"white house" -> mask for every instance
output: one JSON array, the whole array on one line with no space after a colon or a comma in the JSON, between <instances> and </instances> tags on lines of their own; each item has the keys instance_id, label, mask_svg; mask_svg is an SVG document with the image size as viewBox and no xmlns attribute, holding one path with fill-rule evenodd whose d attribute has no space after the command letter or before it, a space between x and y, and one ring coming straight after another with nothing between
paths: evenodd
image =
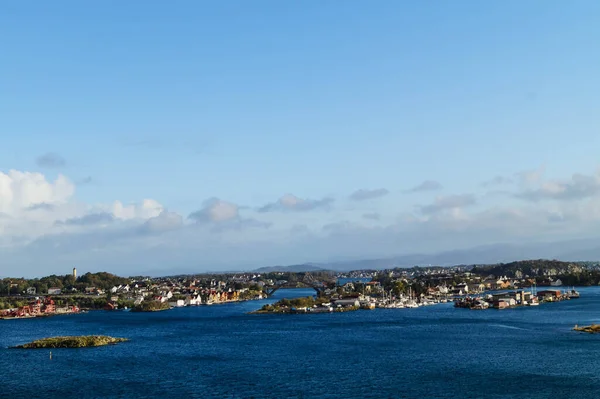
<instances>
[{"instance_id":1,"label":"white house","mask_svg":"<svg viewBox=\"0 0 600 399\"><path fill-rule=\"evenodd\" d=\"M184 307L185 305L185 301L180 299L179 300L171 302L169 302L169 305L172 307Z\"/></svg>"},{"instance_id":2,"label":"white house","mask_svg":"<svg viewBox=\"0 0 600 399\"><path fill-rule=\"evenodd\" d=\"M53 287L48 289L48 295L59 295L61 294L61 290L62 289Z\"/></svg>"},{"instance_id":3,"label":"white house","mask_svg":"<svg viewBox=\"0 0 600 399\"><path fill-rule=\"evenodd\" d=\"M168 298L166 299L170 299L174 296L173 295L172 291L161 291L160 295L163 297Z\"/></svg>"},{"instance_id":4,"label":"white house","mask_svg":"<svg viewBox=\"0 0 600 399\"><path fill-rule=\"evenodd\" d=\"M562 286L563 283L562 282L560 279L555 280L557 281L553 281L549 284L552 286Z\"/></svg>"},{"instance_id":5,"label":"white house","mask_svg":"<svg viewBox=\"0 0 600 399\"><path fill-rule=\"evenodd\" d=\"M441 286L438 286L436 287L439 293L442 294L448 294L448 287L445 285Z\"/></svg>"},{"instance_id":6,"label":"white house","mask_svg":"<svg viewBox=\"0 0 600 399\"><path fill-rule=\"evenodd\" d=\"M30 295L35 295L36 293L36 288L34 287L29 287L26 289L26 293Z\"/></svg>"},{"instance_id":7,"label":"white house","mask_svg":"<svg viewBox=\"0 0 600 399\"><path fill-rule=\"evenodd\" d=\"M335 303L336 306L352 306L359 307L360 305L359 301L356 299L339 299L341 300L336 300Z\"/></svg>"},{"instance_id":8,"label":"white house","mask_svg":"<svg viewBox=\"0 0 600 399\"><path fill-rule=\"evenodd\" d=\"M461 291L461 292L465 293L465 294L469 292L469 288L467 284L465 283L461 283L456 286L456 289Z\"/></svg>"},{"instance_id":9,"label":"white house","mask_svg":"<svg viewBox=\"0 0 600 399\"><path fill-rule=\"evenodd\" d=\"M198 295L190 295L192 296L187 296L185 300L185 305L188 306L196 306L201 304L201 297Z\"/></svg>"}]
</instances>

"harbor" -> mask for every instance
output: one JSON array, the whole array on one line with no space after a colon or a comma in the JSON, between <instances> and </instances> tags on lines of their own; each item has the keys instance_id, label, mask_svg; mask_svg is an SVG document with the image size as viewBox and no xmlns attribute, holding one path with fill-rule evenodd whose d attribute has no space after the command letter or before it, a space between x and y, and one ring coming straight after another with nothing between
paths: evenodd
<instances>
[{"instance_id":1,"label":"harbor","mask_svg":"<svg viewBox=\"0 0 600 399\"><path fill-rule=\"evenodd\" d=\"M460 398L463 390L480 393L481 381L478 376L488 376L491 369L499 377L514 380L518 388L510 384L490 384L484 396L467 395L468 398L540 398L594 397L596 383L581 384L582 388L567 387L568 395L551 395L572 379L580 384L579 374L591 375L600 365L592 355L600 336L572 330L574 326L587 326L598 323L597 310L600 305L600 287L575 287L581 293L580 299L510 310L478 312L454 308L453 302L400 310L377 309L310 315L245 315L265 303L312 293L307 289L281 290L273 298L217 306L189 306L170 311L147 314L145 313L90 311L77 317L44 317L21 322L0 322L0 369L5 370L3 392L17 392L15 398L36 397L44 381L51 381L50 388L62 397L90 397L90 391L96 392L98 397L112 397L106 382L120 374L132 381L119 385L121 397L156 397L160 390L188 398L189 392L210 392L208 397L235 397L235 390L244 390L244 397L289 398L291 390L303 393L305 398L321 398L333 370L350 370L356 362L376 373L367 373L359 378L351 375L352 380L339 389L344 398L397 397L399 383L408 398ZM103 348L88 348L79 350L49 349L45 351L25 352L8 348L58 334L67 336L106 335L131 339L127 343ZM543 385L522 391L540 368L554 368L558 381L550 379ZM298 363L311 353L311 377L314 384L306 384L303 378L288 378L303 367ZM178 367L164 368L164 376L141 384L156 368L164 365L164 359L177 359ZM227 384L214 385L213 375L231 376ZM449 370L448 375L434 380L424 380L440 370ZM490 353L511 355L493 362ZM278 365L277 373L271 368L256 365L275 363ZM63 364L76 364L65 376ZM36 379L22 369L36 370ZM242 347L249 355L235 355ZM48 350L53 350L53 361L48 360ZM127 360L134 356L136 361L134 366ZM515 364L521 365L519 373L515 373ZM336 354L353 354L351 359ZM365 381L356 387L353 380ZM462 364L458 372L449 372ZM552 356L540 356L541 353L552 353Z\"/></svg>"},{"instance_id":2,"label":"harbor","mask_svg":"<svg viewBox=\"0 0 600 399\"><path fill-rule=\"evenodd\" d=\"M574 299L581 297L579 292L573 288L565 291L551 289L539 291L534 290L530 291L520 290L504 292L497 292L479 296L466 296L455 300L453 305L457 308L463 308L475 310L498 309L504 309L527 306L537 306L543 303L548 303L557 302Z\"/></svg>"}]
</instances>

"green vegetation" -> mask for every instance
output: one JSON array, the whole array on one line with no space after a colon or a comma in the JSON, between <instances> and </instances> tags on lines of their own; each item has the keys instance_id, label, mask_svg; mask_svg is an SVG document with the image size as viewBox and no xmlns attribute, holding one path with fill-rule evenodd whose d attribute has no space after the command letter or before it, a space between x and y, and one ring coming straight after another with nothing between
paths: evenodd
<instances>
[{"instance_id":1,"label":"green vegetation","mask_svg":"<svg viewBox=\"0 0 600 399\"><path fill-rule=\"evenodd\" d=\"M403 294L407 294L411 292L413 296L417 297L421 294L425 294L427 290L428 276L418 276L412 281L392 279L389 275L380 274L371 280L379 282L384 291L388 293L391 291L392 294L397 296ZM363 288L364 283L353 283L356 292L361 292Z\"/></svg>"},{"instance_id":2,"label":"green vegetation","mask_svg":"<svg viewBox=\"0 0 600 399\"><path fill-rule=\"evenodd\" d=\"M530 278L535 280L538 285L545 285L549 277L556 279L560 279L564 285L571 286L588 286L600 284L600 271L594 265L587 262L566 262L554 260L537 259L539 260L525 260L508 263L491 265L477 265L472 268L471 273L481 276L493 275L496 276L506 276L510 278Z\"/></svg>"},{"instance_id":3,"label":"green vegetation","mask_svg":"<svg viewBox=\"0 0 600 399\"><path fill-rule=\"evenodd\" d=\"M249 289L249 290L242 292L240 292L239 297L240 300L251 300L262 294L262 290L256 289Z\"/></svg>"},{"instance_id":4,"label":"green vegetation","mask_svg":"<svg viewBox=\"0 0 600 399\"><path fill-rule=\"evenodd\" d=\"M130 310L133 312L150 312L161 311L170 309L168 303L162 303L158 301L145 301L140 304L135 306Z\"/></svg>"},{"instance_id":5,"label":"green vegetation","mask_svg":"<svg viewBox=\"0 0 600 399\"><path fill-rule=\"evenodd\" d=\"M64 291L71 291L74 289L79 292L83 292L87 287L95 287L103 290L107 290L114 286L130 284L130 279L117 276L110 273L102 272L97 273L87 273L77 278L77 280L70 274L60 276L56 275L49 276L38 279L13 278L0 280L0 295L15 295L22 294L30 287L34 287L37 294L46 294L49 288L58 288Z\"/></svg>"},{"instance_id":6,"label":"green vegetation","mask_svg":"<svg viewBox=\"0 0 600 399\"><path fill-rule=\"evenodd\" d=\"M73 348L92 347L103 346L128 341L126 338L115 338L107 336L62 336L60 337L55 337L42 339L14 347L20 349L41 349L64 348Z\"/></svg>"},{"instance_id":7,"label":"green vegetation","mask_svg":"<svg viewBox=\"0 0 600 399\"><path fill-rule=\"evenodd\" d=\"M305 297L290 299L283 299L275 303L265 305L260 309L251 313L288 313L292 308L301 309L314 307L316 305L317 307L323 304L331 301L331 298L320 297L316 298L308 296L310 297ZM355 310L359 308L336 308L335 311L340 311Z\"/></svg>"}]
</instances>

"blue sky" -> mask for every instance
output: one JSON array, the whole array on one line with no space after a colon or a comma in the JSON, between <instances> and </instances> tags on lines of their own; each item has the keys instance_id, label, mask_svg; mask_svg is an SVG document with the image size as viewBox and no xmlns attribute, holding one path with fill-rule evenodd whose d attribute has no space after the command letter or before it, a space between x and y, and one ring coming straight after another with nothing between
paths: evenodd
<instances>
[{"instance_id":1,"label":"blue sky","mask_svg":"<svg viewBox=\"0 0 600 399\"><path fill-rule=\"evenodd\" d=\"M262 266L265 262L286 263L443 250L497 242L538 240L546 237L590 237L595 227L583 215L595 215L597 198L599 76L600 2L555 0L487 2L322 1L318 2L244 1L203 2L111 1L94 4L75 2L0 5L0 34L3 38L0 68L0 174L0 213L1 275L29 270L31 275L57 271L65 264L78 263L84 268L129 272L175 268L190 270ZM371 199L351 200L349 195L358 190L375 190ZM141 226L158 222L152 234L139 234ZM52 205L33 213L24 211L39 203ZM131 210L124 213L115 209L115 200ZM426 190L407 191L427 181ZM519 215L512 226L504 215ZM66 183L53 184L62 175Z\"/></svg>"}]
</instances>

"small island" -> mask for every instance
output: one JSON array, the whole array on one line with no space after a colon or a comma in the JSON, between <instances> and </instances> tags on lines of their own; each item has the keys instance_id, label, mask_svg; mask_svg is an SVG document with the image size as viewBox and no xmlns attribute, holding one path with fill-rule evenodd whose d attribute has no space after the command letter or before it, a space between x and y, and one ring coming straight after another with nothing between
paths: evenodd
<instances>
[{"instance_id":1,"label":"small island","mask_svg":"<svg viewBox=\"0 0 600 399\"><path fill-rule=\"evenodd\" d=\"M33 342L12 347L16 349L42 349L65 348L72 348L95 347L115 344L118 343L128 341L128 339L122 338L115 338L107 336L91 335L93 336L66 336L46 338L34 341Z\"/></svg>"},{"instance_id":2,"label":"small island","mask_svg":"<svg viewBox=\"0 0 600 399\"><path fill-rule=\"evenodd\" d=\"M593 325L580 327L576 325L573 330L576 331L590 333L600 333L600 325L596 324L591 324Z\"/></svg>"},{"instance_id":3,"label":"small island","mask_svg":"<svg viewBox=\"0 0 600 399\"><path fill-rule=\"evenodd\" d=\"M324 297L315 297L305 297L290 299L283 299L272 304L264 305L261 309L248 313L253 314L280 313L317 313L340 312L354 311L360 309L371 309L375 306L369 306L365 303L361 304L357 298L345 299L336 299Z\"/></svg>"}]
</instances>

